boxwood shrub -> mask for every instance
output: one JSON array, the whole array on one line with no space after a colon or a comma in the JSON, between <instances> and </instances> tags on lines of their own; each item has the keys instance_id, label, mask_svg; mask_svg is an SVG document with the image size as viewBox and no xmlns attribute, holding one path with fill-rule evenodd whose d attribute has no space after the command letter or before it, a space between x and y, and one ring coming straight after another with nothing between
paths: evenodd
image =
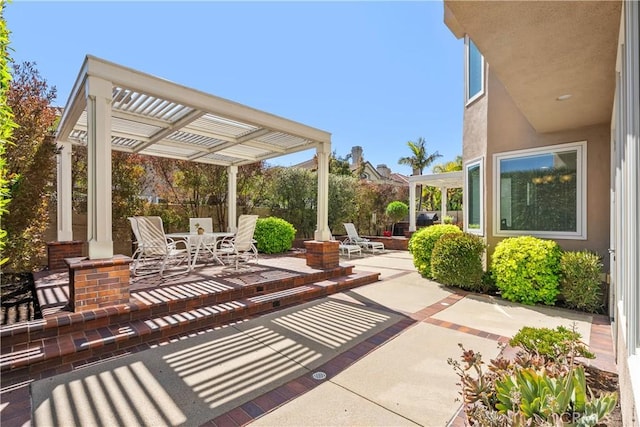
<instances>
[{"instance_id":1,"label":"boxwood shrub","mask_svg":"<svg viewBox=\"0 0 640 427\"><path fill-rule=\"evenodd\" d=\"M444 234L435 244L431 256L431 272L434 279L442 284L454 286L473 291L484 291L483 281L482 283L483 273L482 256L485 249L485 245L482 239L477 236L467 233Z\"/></svg>"},{"instance_id":2,"label":"boxwood shrub","mask_svg":"<svg viewBox=\"0 0 640 427\"><path fill-rule=\"evenodd\" d=\"M497 286L500 290L502 297L508 300L531 305L540 302L549 305L554 305L559 291L559 266L561 254L561 250L555 241L545 240L530 236L521 236L505 239L498 243L493 254L491 267Z\"/></svg>"},{"instance_id":3,"label":"boxwood shrub","mask_svg":"<svg viewBox=\"0 0 640 427\"><path fill-rule=\"evenodd\" d=\"M565 302L568 307L589 312L597 312L602 309L603 304L600 274L602 268L602 264L599 255L586 251L580 251L578 252L563 252L560 262L560 293Z\"/></svg>"},{"instance_id":4,"label":"boxwood shrub","mask_svg":"<svg viewBox=\"0 0 640 427\"><path fill-rule=\"evenodd\" d=\"M258 218L254 235L256 242L256 246L259 252L270 254L277 253L281 253L287 251L292 248L292 243L295 237L296 231L292 224L283 219L275 217L268 217L266 218Z\"/></svg>"},{"instance_id":5,"label":"boxwood shrub","mask_svg":"<svg viewBox=\"0 0 640 427\"><path fill-rule=\"evenodd\" d=\"M417 269L423 276L432 278L431 267L431 259L432 251L437 240L443 235L453 233L461 234L462 232L458 226L446 224L438 224L431 226L422 228L414 233L408 243L408 251L412 254L414 264Z\"/></svg>"}]
</instances>

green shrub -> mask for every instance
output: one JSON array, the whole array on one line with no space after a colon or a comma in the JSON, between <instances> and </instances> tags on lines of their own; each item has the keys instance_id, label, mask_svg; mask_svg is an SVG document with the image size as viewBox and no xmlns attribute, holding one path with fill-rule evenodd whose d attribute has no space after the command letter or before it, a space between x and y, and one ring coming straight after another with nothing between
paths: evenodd
<instances>
[{"instance_id":1,"label":"green shrub","mask_svg":"<svg viewBox=\"0 0 640 427\"><path fill-rule=\"evenodd\" d=\"M254 235L258 251L269 254L288 251L292 246L296 231L292 224L283 219L275 217L269 217L267 218L258 218Z\"/></svg>"},{"instance_id":2,"label":"green shrub","mask_svg":"<svg viewBox=\"0 0 640 427\"><path fill-rule=\"evenodd\" d=\"M455 286L473 291L483 291L483 286L482 280L483 274L482 257L485 247L483 240L477 236L466 233L444 234L435 244L431 256L431 272L434 279L442 284Z\"/></svg>"},{"instance_id":3,"label":"green shrub","mask_svg":"<svg viewBox=\"0 0 640 427\"><path fill-rule=\"evenodd\" d=\"M602 264L599 256L593 253L586 251L578 252L563 252L560 262L560 294L564 299L567 306L576 309L589 312L597 312L603 307L600 273L602 268Z\"/></svg>"},{"instance_id":4,"label":"green shrub","mask_svg":"<svg viewBox=\"0 0 640 427\"><path fill-rule=\"evenodd\" d=\"M497 291L498 289L496 285L495 280L491 271L489 270L488 270L483 272L482 281L482 285L481 292L487 293L490 292Z\"/></svg>"},{"instance_id":5,"label":"green shrub","mask_svg":"<svg viewBox=\"0 0 640 427\"><path fill-rule=\"evenodd\" d=\"M582 357L593 359L595 355L589 351L587 346L581 340L581 334L573 330L560 326L555 329L543 328L525 327L521 328L515 336L510 340L509 345L513 347L519 346L529 353L542 356L546 359L554 362L563 358Z\"/></svg>"},{"instance_id":6,"label":"green shrub","mask_svg":"<svg viewBox=\"0 0 640 427\"><path fill-rule=\"evenodd\" d=\"M492 258L491 268L497 285L501 292L502 297L508 300L531 305L540 302L549 305L553 305L559 292L558 288L559 282L559 265L561 254L561 248L554 241L541 239L530 236L521 236L503 240L497 245Z\"/></svg>"},{"instance_id":7,"label":"green shrub","mask_svg":"<svg viewBox=\"0 0 640 427\"><path fill-rule=\"evenodd\" d=\"M439 224L420 229L414 233L408 243L408 251L412 254L414 264L420 273L426 277L431 277L431 256L433 248L437 240L443 235L453 233L461 234L462 232L457 226L444 224Z\"/></svg>"},{"instance_id":8,"label":"green shrub","mask_svg":"<svg viewBox=\"0 0 640 427\"><path fill-rule=\"evenodd\" d=\"M400 221L407 216L409 212L409 208L406 203L399 201L393 201L388 204L385 211L387 216L394 222Z\"/></svg>"}]
</instances>

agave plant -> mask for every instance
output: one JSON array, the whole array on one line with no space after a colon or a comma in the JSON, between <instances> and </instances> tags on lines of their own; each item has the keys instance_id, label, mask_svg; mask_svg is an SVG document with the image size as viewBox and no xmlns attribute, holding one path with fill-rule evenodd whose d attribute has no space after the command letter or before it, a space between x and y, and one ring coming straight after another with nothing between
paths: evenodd
<instances>
[{"instance_id":1,"label":"agave plant","mask_svg":"<svg viewBox=\"0 0 640 427\"><path fill-rule=\"evenodd\" d=\"M448 361L460 378L461 394L467 419L471 425L494 426L529 426L534 425L586 427L594 426L613 410L617 402L617 393L607 393L596 398L587 387L584 367L574 363L574 358L547 358L534 349L522 349L513 360L507 360L501 356L491 361L487 369L483 369L482 355L459 344L462 351L461 361L450 359ZM570 338L579 342L579 334Z\"/></svg>"}]
</instances>

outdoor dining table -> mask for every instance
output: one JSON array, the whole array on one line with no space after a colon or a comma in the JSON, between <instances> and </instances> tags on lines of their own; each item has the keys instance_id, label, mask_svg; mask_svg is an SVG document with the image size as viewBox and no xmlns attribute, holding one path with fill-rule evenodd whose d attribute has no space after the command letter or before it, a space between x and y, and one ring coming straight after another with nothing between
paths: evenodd
<instances>
[{"instance_id":1,"label":"outdoor dining table","mask_svg":"<svg viewBox=\"0 0 640 427\"><path fill-rule=\"evenodd\" d=\"M207 232L200 234L185 232L167 233L166 236L175 240L183 240L190 249L189 254L190 258L189 261L190 269L194 269L199 254L201 250L208 251L213 257L217 261L222 265L224 265L223 261L221 260L216 251L218 240L228 237L233 237L236 233L228 232Z\"/></svg>"}]
</instances>

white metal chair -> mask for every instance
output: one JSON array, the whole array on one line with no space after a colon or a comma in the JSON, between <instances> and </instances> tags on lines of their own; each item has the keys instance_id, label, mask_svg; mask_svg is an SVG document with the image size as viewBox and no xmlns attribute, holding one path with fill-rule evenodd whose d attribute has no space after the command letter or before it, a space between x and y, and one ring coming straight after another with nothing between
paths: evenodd
<instances>
[{"instance_id":1,"label":"white metal chair","mask_svg":"<svg viewBox=\"0 0 640 427\"><path fill-rule=\"evenodd\" d=\"M339 251L340 255L347 255L350 260L351 257L351 253L356 254L362 256L362 249L360 245L338 241L339 243ZM332 237L331 235L331 241L336 241L336 240L333 235Z\"/></svg>"},{"instance_id":2,"label":"white metal chair","mask_svg":"<svg viewBox=\"0 0 640 427\"><path fill-rule=\"evenodd\" d=\"M240 262L247 262L252 259L258 260L257 250L254 244L253 237L258 217L258 215L240 215L238 219L238 228L236 233L233 237L222 239L216 251L228 258L233 258L235 262L235 268L237 271Z\"/></svg>"},{"instance_id":3,"label":"white metal chair","mask_svg":"<svg viewBox=\"0 0 640 427\"><path fill-rule=\"evenodd\" d=\"M343 223L348 236L343 243L346 244L355 244L360 246L364 250L368 250L374 253L377 251L384 251L385 248L383 242L375 242L368 239L360 237L354 224L352 223Z\"/></svg>"},{"instance_id":4,"label":"white metal chair","mask_svg":"<svg viewBox=\"0 0 640 427\"><path fill-rule=\"evenodd\" d=\"M132 230L135 236L137 247L133 255L133 273L135 276L159 273L162 278L166 269L180 267L184 262L187 268L178 270L175 274L184 273L188 272L190 269L189 259L190 261L189 250L185 241L175 241L165 235L162 219L157 216L139 216L127 218L130 222ZM177 247L181 242L185 247L182 249Z\"/></svg>"},{"instance_id":5,"label":"white metal chair","mask_svg":"<svg viewBox=\"0 0 640 427\"><path fill-rule=\"evenodd\" d=\"M190 233L195 234L198 232L198 228L202 228L205 233L209 233L213 232L213 227L212 218L189 218L189 227Z\"/></svg>"}]
</instances>

